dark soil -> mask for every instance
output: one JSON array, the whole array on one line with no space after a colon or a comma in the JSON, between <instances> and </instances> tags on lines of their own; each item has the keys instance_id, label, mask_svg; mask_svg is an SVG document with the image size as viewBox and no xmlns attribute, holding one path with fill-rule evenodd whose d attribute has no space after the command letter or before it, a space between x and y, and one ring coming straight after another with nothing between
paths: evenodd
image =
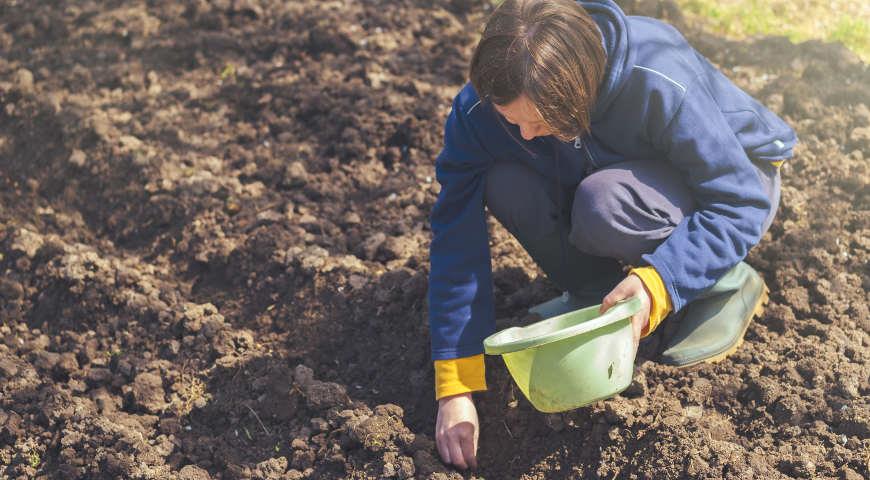
<instances>
[{"instance_id":1,"label":"dark soil","mask_svg":"<svg viewBox=\"0 0 870 480\"><path fill-rule=\"evenodd\" d=\"M0 2L0 426L0 478L134 479L462 478L438 461L432 438L435 414L426 309L429 230L427 216L439 190L432 170L449 104L463 82L467 60L489 2L447 0L378 2L244 0ZM720 363L680 370L651 363L656 340L643 346L635 385L621 396L561 415L541 415L517 392L499 359L488 359L489 391L477 396L482 425L479 478L860 478L870 476L870 313L868 307L870 244L870 71L840 45L769 38L732 42L694 32L668 2L622 2L629 12L660 16L675 24L735 82L789 120L803 141L784 169L783 205L769 234L749 256L772 288L771 304L736 354ZM504 229L491 224L498 316L507 321L557 292Z\"/></svg>"}]
</instances>

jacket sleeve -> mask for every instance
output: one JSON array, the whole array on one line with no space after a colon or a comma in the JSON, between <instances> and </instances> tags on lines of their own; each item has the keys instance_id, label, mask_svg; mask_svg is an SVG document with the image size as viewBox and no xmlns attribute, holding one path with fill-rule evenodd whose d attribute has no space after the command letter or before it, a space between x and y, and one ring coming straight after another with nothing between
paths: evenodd
<instances>
[{"instance_id":1,"label":"jacket sleeve","mask_svg":"<svg viewBox=\"0 0 870 480\"><path fill-rule=\"evenodd\" d=\"M450 396L470 392L486 390L485 367L484 354L479 354L468 357L434 361L435 381L435 390L436 400Z\"/></svg>"},{"instance_id":2,"label":"jacket sleeve","mask_svg":"<svg viewBox=\"0 0 870 480\"><path fill-rule=\"evenodd\" d=\"M679 106L667 122L662 122L654 142L658 150L666 152L668 160L685 175L684 179L693 193L697 209L679 224L668 238L653 253L642 256L660 275L670 295L674 310L678 310L716 282L723 275L746 256L749 249L760 240L763 224L772 206L761 181L759 168L754 165L731 129L724 115L702 81L689 85Z\"/></svg>"},{"instance_id":3,"label":"jacket sleeve","mask_svg":"<svg viewBox=\"0 0 870 480\"><path fill-rule=\"evenodd\" d=\"M445 126L445 145L436 160L436 178L442 187L431 215L432 239L430 247L429 314L432 360L440 360L476 355L483 352L482 340L494 330L494 316L491 267L487 228L484 209L486 172L492 160L479 141L457 97Z\"/></svg>"}]
</instances>

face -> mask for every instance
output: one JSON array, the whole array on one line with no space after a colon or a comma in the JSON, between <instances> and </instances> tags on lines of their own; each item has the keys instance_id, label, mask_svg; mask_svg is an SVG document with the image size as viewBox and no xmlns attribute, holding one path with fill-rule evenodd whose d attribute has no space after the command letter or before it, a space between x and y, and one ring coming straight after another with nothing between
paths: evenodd
<instances>
[{"instance_id":1,"label":"face","mask_svg":"<svg viewBox=\"0 0 870 480\"><path fill-rule=\"evenodd\" d=\"M496 111L500 114L510 123L518 126L523 139L529 141L540 136L546 136L554 134L549 129L543 120L532 102L524 94L513 101L505 105L494 105Z\"/></svg>"}]
</instances>

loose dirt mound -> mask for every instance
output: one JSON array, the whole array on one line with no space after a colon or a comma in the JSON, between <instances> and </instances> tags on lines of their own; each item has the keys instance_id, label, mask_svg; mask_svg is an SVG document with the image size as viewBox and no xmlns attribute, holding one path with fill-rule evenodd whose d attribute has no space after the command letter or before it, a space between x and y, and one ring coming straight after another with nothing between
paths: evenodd
<instances>
[{"instance_id":1,"label":"loose dirt mound","mask_svg":"<svg viewBox=\"0 0 870 480\"><path fill-rule=\"evenodd\" d=\"M453 1L347 2L245 0L158 2L2 2L0 10L0 199L0 475L4 478L278 479L317 478L462 478L439 463L431 437L435 413L425 307L429 212L438 192L432 166L451 99L461 85L475 33L490 3ZM811 42L795 46L780 38L733 43L695 33L689 39L737 83L780 113L798 130L802 143L784 171L783 205L772 230L750 257L774 291L768 313L750 328L744 346L724 363L677 370L640 359L637 381L622 396L562 415L539 415L518 393L498 361L488 360L490 390L479 397L483 478L644 478L867 477L870 454L870 361L868 159L870 155L870 72L842 47ZM504 230L492 224L497 312L504 323L521 316L526 307L556 292ZM623 2L630 12L661 16L682 27L679 12L666 2ZM652 358L655 340L642 347L641 356Z\"/></svg>"}]
</instances>

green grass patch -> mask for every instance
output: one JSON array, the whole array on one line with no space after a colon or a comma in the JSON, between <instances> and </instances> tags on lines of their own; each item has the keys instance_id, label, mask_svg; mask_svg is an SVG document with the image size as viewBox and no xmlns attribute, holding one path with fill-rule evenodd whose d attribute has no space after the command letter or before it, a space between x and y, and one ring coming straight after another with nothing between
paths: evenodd
<instances>
[{"instance_id":1,"label":"green grass patch","mask_svg":"<svg viewBox=\"0 0 870 480\"><path fill-rule=\"evenodd\" d=\"M830 1L808 0L675 0L687 17L714 32L738 39L756 35L784 35L795 43L811 39L841 42L866 62L870 62L870 3L865 0L839 0Z\"/></svg>"}]
</instances>

